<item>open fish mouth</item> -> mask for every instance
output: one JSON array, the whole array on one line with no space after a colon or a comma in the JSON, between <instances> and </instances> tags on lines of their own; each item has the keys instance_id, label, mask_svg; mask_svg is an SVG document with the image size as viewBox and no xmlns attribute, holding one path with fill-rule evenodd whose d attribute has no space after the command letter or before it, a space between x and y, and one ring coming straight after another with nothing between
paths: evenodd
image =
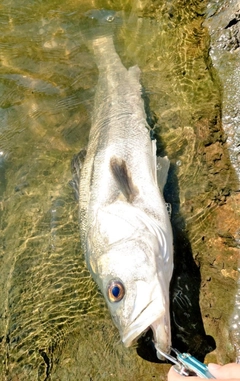
<instances>
[{"instance_id":1,"label":"open fish mouth","mask_svg":"<svg viewBox=\"0 0 240 381\"><path fill-rule=\"evenodd\" d=\"M140 338L144 337L151 328L152 327L148 326L142 331L138 333L139 332L134 333L130 336L126 336L128 337L122 339L123 342L126 347L129 347L137 343L137 342Z\"/></svg>"},{"instance_id":2,"label":"open fish mouth","mask_svg":"<svg viewBox=\"0 0 240 381\"><path fill-rule=\"evenodd\" d=\"M151 319L145 320L144 324L141 324L141 321L137 321L132 323L128 328L128 332L122 336L122 341L127 348L135 343L144 335L151 329L153 333L153 340L157 345L160 349L166 353L170 352L171 343L171 339L170 328L165 322L164 316L158 316L154 321L152 316Z\"/></svg>"}]
</instances>

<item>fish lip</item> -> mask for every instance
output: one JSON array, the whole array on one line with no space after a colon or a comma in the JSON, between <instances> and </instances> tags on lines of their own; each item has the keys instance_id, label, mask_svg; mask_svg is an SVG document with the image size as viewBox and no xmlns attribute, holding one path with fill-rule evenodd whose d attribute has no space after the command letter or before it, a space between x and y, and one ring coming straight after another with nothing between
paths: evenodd
<instances>
[{"instance_id":1,"label":"fish lip","mask_svg":"<svg viewBox=\"0 0 240 381\"><path fill-rule=\"evenodd\" d=\"M149 330L150 326L151 325L148 325L144 328L140 330L142 331L135 331L134 333L127 335L124 337L122 337L122 341L125 346L125 347L129 347L133 344L137 342L140 337Z\"/></svg>"},{"instance_id":2,"label":"fish lip","mask_svg":"<svg viewBox=\"0 0 240 381\"><path fill-rule=\"evenodd\" d=\"M152 316L147 320L145 319L146 324L142 325L140 321L134 321L127 329L127 333L122 335L122 340L123 344L127 347L129 347L137 341L143 334L151 328L153 332L154 336L155 336L154 332L155 333L154 327L155 323L159 321L160 320L163 313L159 314L156 314L156 316ZM154 338L154 342L156 342L156 337L155 337ZM164 350L168 350L168 348Z\"/></svg>"},{"instance_id":3,"label":"fish lip","mask_svg":"<svg viewBox=\"0 0 240 381\"><path fill-rule=\"evenodd\" d=\"M141 311L134 319L125 329L121 336L123 344L127 347L131 346L132 344L138 340L138 338L142 336L149 328L152 323L157 319L154 318L160 316L156 312L154 317L152 316L148 319L145 318L146 311L149 312L149 305L152 310L153 305L153 301L150 301Z\"/></svg>"}]
</instances>

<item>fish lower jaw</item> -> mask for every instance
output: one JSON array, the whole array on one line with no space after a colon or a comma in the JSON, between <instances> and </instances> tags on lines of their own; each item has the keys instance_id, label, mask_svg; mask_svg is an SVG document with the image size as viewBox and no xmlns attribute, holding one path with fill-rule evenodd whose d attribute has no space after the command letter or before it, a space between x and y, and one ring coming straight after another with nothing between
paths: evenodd
<instances>
[{"instance_id":1,"label":"fish lower jaw","mask_svg":"<svg viewBox=\"0 0 240 381\"><path fill-rule=\"evenodd\" d=\"M133 327L133 328L130 333L127 334L122 337L122 341L125 346L129 347L138 341L138 339L144 335L149 329L151 329L153 333L153 341L156 346L157 347L163 351L163 352L168 353L170 352L171 342L171 334L170 327L166 327L166 325L162 323L164 319L165 318L162 317L158 318L153 322L146 323L146 325L137 327ZM157 352L158 357L160 356Z\"/></svg>"},{"instance_id":2,"label":"fish lower jaw","mask_svg":"<svg viewBox=\"0 0 240 381\"><path fill-rule=\"evenodd\" d=\"M150 326L149 326L143 330L140 331L142 332L134 333L132 335L122 338L122 341L125 346L125 347L129 347L136 343L140 337L141 337L149 330Z\"/></svg>"}]
</instances>

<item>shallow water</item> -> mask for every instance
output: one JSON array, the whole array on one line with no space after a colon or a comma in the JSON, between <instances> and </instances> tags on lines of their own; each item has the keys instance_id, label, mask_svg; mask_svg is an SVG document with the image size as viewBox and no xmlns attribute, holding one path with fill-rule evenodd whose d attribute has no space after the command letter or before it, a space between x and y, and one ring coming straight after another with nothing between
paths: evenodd
<instances>
[{"instance_id":1,"label":"shallow water","mask_svg":"<svg viewBox=\"0 0 240 381\"><path fill-rule=\"evenodd\" d=\"M235 300L237 273L237 249L235 242L238 221L236 217L237 196L235 175L230 163L221 124L221 93L218 81L208 56L209 37L202 25L204 9L202 2L157 1L152 3L145 1L79 1L2 1L0 8L1 37L0 42L0 121L0 133L1 293L0 302L1 371L3 380L98 380L149 380L155 377L164 379L169 366L147 361L141 357L151 358L144 352L123 348L101 296L89 275L80 249L77 206L70 185L72 156L86 146L98 74L94 59L84 42L84 34L94 32L84 14L92 8L106 8L125 12L115 30L116 48L126 66L138 64L142 72L141 77L149 120L158 138L158 151L171 159L171 169L165 195L173 210L172 220L175 239L176 267L172 288L173 339L180 349L194 351L202 357L214 347L204 334L213 336L218 348L210 355L212 360L227 361L234 358L235 339L229 335L229 321ZM205 331L201 322L198 294L198 290Z\"/></svg>"}]
</instances>

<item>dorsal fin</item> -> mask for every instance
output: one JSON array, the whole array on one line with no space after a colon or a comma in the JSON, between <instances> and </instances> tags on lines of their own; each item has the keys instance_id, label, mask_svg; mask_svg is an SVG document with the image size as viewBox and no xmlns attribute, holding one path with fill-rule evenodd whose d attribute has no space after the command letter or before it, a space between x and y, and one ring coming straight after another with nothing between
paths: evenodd
<instances>
[{"instance_id":1,"label":"dorsal fin","mask_svg":"<svg viewBox=\"0 0 240 381\"><path fill-rule=\"evenodd\" d=\"M125 160L116 157L112 157L110 161L110 167L114 177L116 181L117 181L121 191L127 200L127 201L131 203L138 194L139 193L138 188L134 185L131 174L128 169Z\"/></svg>"}]
</instances>

